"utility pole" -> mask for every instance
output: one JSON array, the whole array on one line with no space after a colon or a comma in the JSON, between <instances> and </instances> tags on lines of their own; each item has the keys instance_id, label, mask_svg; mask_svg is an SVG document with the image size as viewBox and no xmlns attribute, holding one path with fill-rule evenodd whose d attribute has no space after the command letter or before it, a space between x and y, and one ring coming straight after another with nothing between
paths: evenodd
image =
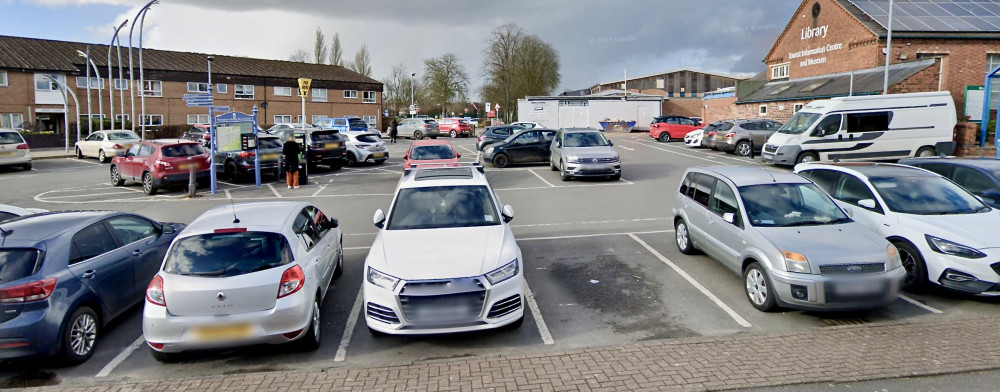
<instances>
[{"instance_id":1,"label":"utility pole","mask_svg":"<svg viewBox=\"0 0 1000 392\"><path fill-rule=\"evenodd\" d=\"M87 48L87 53L77 50L78 55L85 57L90 66L93 70L100 83L98 87L98 102L100 117L101 121L99 126L99 130L103 130L103 102L101 98L104 83L100 76L98 69L90 56L89 51L89 45ZM88 90L88 111L90 111L90 93ZM88 88L89 86L89 76L88 78Z\"/></svg>"},{"instance_id":2,"label":"utility pole","mask_svg":"<svg viewBox=\"0 0 1000 392\"><path fill-rule=\"evenodd\" d=\"M411 97L410 112L413 112L413 107L415 103L414 100L414 93L415 89L414 80L416 73L411 73ZM411 113L409 117L414 117L415 114Z\"/></svg>"},{"instance_id":3,"label":"utility pole","mask_svg":"<svg viewBox=\"0 0 1000 392\"><path fill-rule=\"evenodd\" d=\"M80 116L80 106L76 94L71 90L61 81L51 75L45 74L44 77L45 77L57 85L62 90L64 103L64 109L65 119L64 123L65 141L65 151L69 153L69 128L68 126L69 122L68 103L67 92L70 94L74 101L77 117L78 120ZM77 139L79 142L80 136L80 128L78 123L76 128L77 132Z\"/></svg>"},{"instance_id":4,"label":"utility pole","mask_svg":"<svg viewBox=\"0 0 1000 392\"><path fill-rule=\"evenodd\" d=\"M892 30L894 1L890 0L889 5L887 28L887 36L885 57L886 55L885 63L883 87L883 95L888 95L888 86L889 68L891 57Z\"/></svg>"},{"instance_id":5,"label":"utility pole","mask_svg":"<svg viewBox=\"0 0 1000 392\"><path fill-rule=\"evenodd\" d=\"M139 92L143 94L141 96L142 103L144 103L144 85L142 77L142 33L145 14L153 4L158 3L158 0L152 0L143 7L138 12L135 19L140 19L139 45L140 49L139 55L140 81L142 88ZM134 77L133 58L132 51L133 47L132 38L135 26L134 22L130 28L129 37L129 77L130 85L134 85ZM130 94L131 110L131 118L135 118L134 94ZM142 128L142 138L145 139L145 122L143 121L141 126ZM135 124L133 120L131 130L135 133ZM141 118L145 117L144 105L141 114Z\"/></svg>"},{"instance_id":6,"label":"utility pole","mask_svg":"<svg viewBox=\"0 0 1000 392\"><path fill-rule=\"evenodd\" d=\"M93 133L92 126L92 114L91 91L91 69L87 61L89 58L89 45L86 47L87 51L85 54L78 50L77 49L78 55L84 55L85 59L84 67L86 68L87 97L87 104L88 118L87 120L88 136ZM77 128L79 129L79 124ZM79 135L78 140L79 142Z\"/></svg>"},{"instance_id":7,"label":"utility pole","mask_svg":"<svg viewBox=\"0 0 1000 392\"><path fill-rule=\"evenodd\" d=\"M119 87L116 84L116 80L114 77L111 59L112 50L120 30L128 23L128 18L116 28L112 39L108 47L107 63L109 79L110 79L109 88L109 97L111 121L111 129L114 129L115 114L114 103L114 90ZM119 69L120 67L120 51L119 53ZM122 115L124 116L124 111L122 111ZM119 70L119 79L120 75L120 68Z\"/></svg>"},{"instance_id":8,"label":"utility pole","mask_svg":"<svg viewBox=\"0 0 1000 392\"><path fill-rule=\"evenodd\" d=\"M212 98L212 103L209 107L210 157L210 190L211 194L217 194L217 176L215 166L215 156L217 149L217 139L214 114L214 100L211 76L211 67L214 57L210 55L206 57L207 63L207 71L208 93Z\"/></svg>"}]
</instances>

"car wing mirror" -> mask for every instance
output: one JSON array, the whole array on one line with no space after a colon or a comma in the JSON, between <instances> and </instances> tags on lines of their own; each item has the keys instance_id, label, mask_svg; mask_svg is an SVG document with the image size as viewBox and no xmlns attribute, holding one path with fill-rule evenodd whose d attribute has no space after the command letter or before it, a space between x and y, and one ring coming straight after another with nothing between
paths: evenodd
<instances>
[{"instance_id":1,"label":"car wing mirror","mask_svg":"<svg viewBox=\"0 0 1000 392\"><path fill-rule=\"evenodd\" d=\"M608 140L609 146L614 146L614 143L610 140Z\"/></svg>"},{"instance_id":2,"label":"car wing mirror","mask_svg":"<svg viewBox=\"0 0 1000 392\"><path fill-rule=\"evenodd\" d=\"M456 157L459 158L461 158L461 153L456 153Z\"/></svg>"},{"instance_id":3,"label":"car wing mirror","mask_svg":"<svg viewBox=\"0 0 1000 392\"><path fill-rule=\"evenodd\" d=\"M165 223L162 223L160 227L160 232L163 234L171 234L175 233L176 230L173 225Z\"/></svg>"},{"instance_id":4,"label":"car wing mirror","mask_svg":"<svg viewBox=\"0 0 1000 392\"><path fill-rule=\"evenodd\" d=\"M508 204L503 206L502 211L502 217L505 223L509 223L513 218L514 216L514 211L512 207Z\"/></svg>"},{"instance_id":5,"label":"car wing mirror","mask_svg":"<svg viewBox=\"0 0 1000 392\"><path fill-rule=\"evenodd\" d=\"M384 212L380 209L379 209L375 211L373 218L373 222L376 227L380 229L382 229L384 225L386 217L385 216Z\"/></svg>"},{"instance_id":6,"label":"car wing mirror","mask_svg":"<svg viewBox=\"0 0 1000 392\"><path fill-rule=\"evenodd\" d=\"M404 160L409 159L409 155L408 154L404 154L403 157Z\"/></svg>"},{"instance_id":7,"label":"car wing mirror","mask_svg":"<svg viewBox=\"0 0 1000 392\"><path fill-rule=\"evenodd\" d=\"M336 218L332 218L328 221L327 221L325 225L327 229L334 229L339 227L339 222Z\"/></svg>"},{"instance_id":8,"label":"car wing mirror","mask_svg":"<svg viewBox=\"0 0 1000 392\"><path fill-rule=\"evenodd\" d=\"M869 209L875 209L877 205L875 201L872 199L863 199L858 201L858 205L864 208Z\"/></svg>"},{"instance_id":9,"label":"car wing mirror","mask_svg":"<svg viewBox=\"0 0 1000 392\"><path fill-rule=\"evenodd\" d=\"M735 222L735 214L733 213L724 213L722 219L726 222L730 224L734 224Z\"/></svg>"}]
</instances>

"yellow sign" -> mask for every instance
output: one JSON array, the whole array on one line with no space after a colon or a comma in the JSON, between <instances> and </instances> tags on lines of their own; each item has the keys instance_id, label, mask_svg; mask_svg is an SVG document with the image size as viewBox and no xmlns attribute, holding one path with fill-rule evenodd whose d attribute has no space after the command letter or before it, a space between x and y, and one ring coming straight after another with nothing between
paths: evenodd
<instances>
[{"instance_id":1,"label":"yellow sign","mask_svg":"<svg viewBox=\"0 0 1000 392\"><path fill-rule=\"evenodd\" d=\"M304 98L308 96L311 83L312 79L302 78L298 78L299 88L299 96Z\"/></svg>"}]
</instances>

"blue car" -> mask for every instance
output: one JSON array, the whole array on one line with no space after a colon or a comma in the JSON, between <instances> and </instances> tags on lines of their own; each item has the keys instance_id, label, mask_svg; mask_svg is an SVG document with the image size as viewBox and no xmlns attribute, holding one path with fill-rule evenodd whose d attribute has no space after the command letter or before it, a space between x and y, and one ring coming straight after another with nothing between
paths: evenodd
<instances>
[{"instance_id":1,"label":"blue car","mask_svg":"<svg viewBox=\"0 0 1000 392\"><path fill-rule=\"evenodd\" d=\"M1000 209L1000 159L994 158L911 158L901 160L899 163L922 168L936 173L954 182L980 198L985 203L991 207Z\"/></svg>"},{"instance_id":2,"label":"blue car","mask_svg":"<svg viewBox=\"0 0 1000 392\"><path fill-rule=\"evenodd\" d=\"M0 223L0 360L34 356L58 356L65 364L78 364L90 359L107 323L144 299L147 286L159 268L169 244L182 228L182 224L156 222L134 214L106 211L68 211L37 214Z\"/></svg>"},{"instance_id":3,"label":"blue car","mask_svg":"<svg viewBox=\"0 0 1000 392\"><path fill-rule=\"evenodd\" d=\"M317 128L327 130L332 129L344 133L349 131L364 132L369 131L369 125L363 120L356 117L335 117L331 118L326 118L319 120L312 125Z\"/></svg>"}]
</instances>

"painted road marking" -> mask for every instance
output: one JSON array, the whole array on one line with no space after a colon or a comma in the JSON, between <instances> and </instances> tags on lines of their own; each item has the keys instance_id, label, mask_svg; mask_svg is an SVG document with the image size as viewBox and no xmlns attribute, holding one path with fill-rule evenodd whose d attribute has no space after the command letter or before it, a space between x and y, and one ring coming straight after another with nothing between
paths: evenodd
<instances>
[{"instance_id":1,"label":"painted road marking","mask_svg":"<svg viewBox=\"0 0 1000 392\"><path fill-rule=\"evenodd\" d=\"M575 222L551 223L528 224L518 225L511 225L510 228L535 227L555 226L568 225L591 225L598 224L621 223L653 221L663 221L672 220L672 218L640 218L638 219L605 220L597 221Z\"/></svg>"},{"instance_id":2,"label":"painted road marking","mask_svg":"<svg viewBox=\"0 0 1000 392\"><path fill-rule=\"evenodd\" d=\"M718 164L722 164L722 162L712 159L691 155L675 151L675 150L663 148L651 145L648 145L645 143L630 141L624 141L625 142L630 143L634 143L642 146L659 150L672 153L679 155L697 159L699 159L711 162Z\"/></svg>"},{"instance_id":3,"label":"painted road marking","mask_svg":"<svg viewBox=\"0 0 1000 392\"><path fill-rule=\"evenodd\" d=\"M267 184L266 186L271 190L275 197L279 198L283 198L271 184Z\"/></svg>"},{"instance_id":4,"label":"painted road marking","mask_svg":"<svg viewBox=\"0 0 1000 392\"><path fill-rule=\"evenodd\" d=\"M529 287L526 278L523 282L523 286L525 293L525 297L542 339L545 345L550 345L554 344L554 340L541 314L532 292Z\"/></svg>"},{"instance_id":5,"label":"painted road marking","mask_svg":"<svg viewBox=\"0 0 1000 392\"><path fill-rule=\"evenodd\" d=\"M326 185L321 185L317 190L317 191L313 193L310 197L315 197L321 193L326 187Z\"/></svg>"},{"instance_id":6,"label":"painted road marking","mask_svg":"<svg viewBox=\"0 0 1000 392\"><path fill-rule=\"evenodd\" d=\"M943 311L922 303L916 300L902 294L898 297L903 300L919 307L926 310L936 314L942 314Z\"/></svg>"},{"instance_id":7,"label":"painted road marking","mask_svg":"<svg viewBox=\"0 0 1000 392\"><path fill-rule=\"evenodd\" d=\"M607 236L623 235L650 234L655 234L670 233L674 230L659 230L657 231L627 232L604 233L558 236L537 237L517 238L517 241L553 240L587 238Z\"/></svg>"},{"instance_id":8,"label":"painted road marking","mask_svg":"<svg viewBox=\"0 0 1000 392\"><path fill-rule=\"evenodd\" d=\"M335 362L339 362L344 361L349 343L356 325L361 309L363 301L363 290L360 289L346 324L344 333L334 359Z\"/></svg>"},{"instance_id":9,"label":"painted road marking","mask_svg":"<svg viewBox=\"0 0 1000 392\"><path fill-rule=\"evenodd\" d=\"M533 170L529 170L529 172L542 181L550 187L554 188L557 187L545 179Z\"/></svg>"},{"instance_id":10,"label":"painted road marking","mask_svg":"<svg viewBox=\"0 0 1000 392\"><path fill-rule=\"evenodd\" d=\"M89 162L85 161L75 158L65 158L63 159L69 160L75 162L88 164L93 165L102 165L102 163L94 162Z\"/></svg>"},{"instance_id":11,"label":"painted road marking","mask_svg":"<svg viewBox=\"0 0 1000 392\"><path fill-rule=\"evenodd\" d=\"M752 327L750 323L722 301L678 266L665 257L634 234L629 234L630 237L641 245L661 261L675 271L693 286L700 291L720 308L724 311L735 321L740 325L746 328Z\"/></svg>"},{"instance_id":12,"label":"painted road marking","mask_svg":"<svg viewBox=\"0 0 1000 392\"><path fill-rule=\"evenodd\" d=\"M137 349L144 343L144 336L140 336L116 356L95 375L95 377L100 378L106 377L119 365L123 362Z\"/></svg>"},{"instance_id":13,"label":"painted road marking","mask_svg":"<svg viewBox=\"0 0 1000 392\"><path fill-rule=\"evenodd\" d=\"M224 190L225 195L227 199L232 199L232 194L231 196L230 190L226 189L227 190Z\"/></svg>"}]
</instances>

